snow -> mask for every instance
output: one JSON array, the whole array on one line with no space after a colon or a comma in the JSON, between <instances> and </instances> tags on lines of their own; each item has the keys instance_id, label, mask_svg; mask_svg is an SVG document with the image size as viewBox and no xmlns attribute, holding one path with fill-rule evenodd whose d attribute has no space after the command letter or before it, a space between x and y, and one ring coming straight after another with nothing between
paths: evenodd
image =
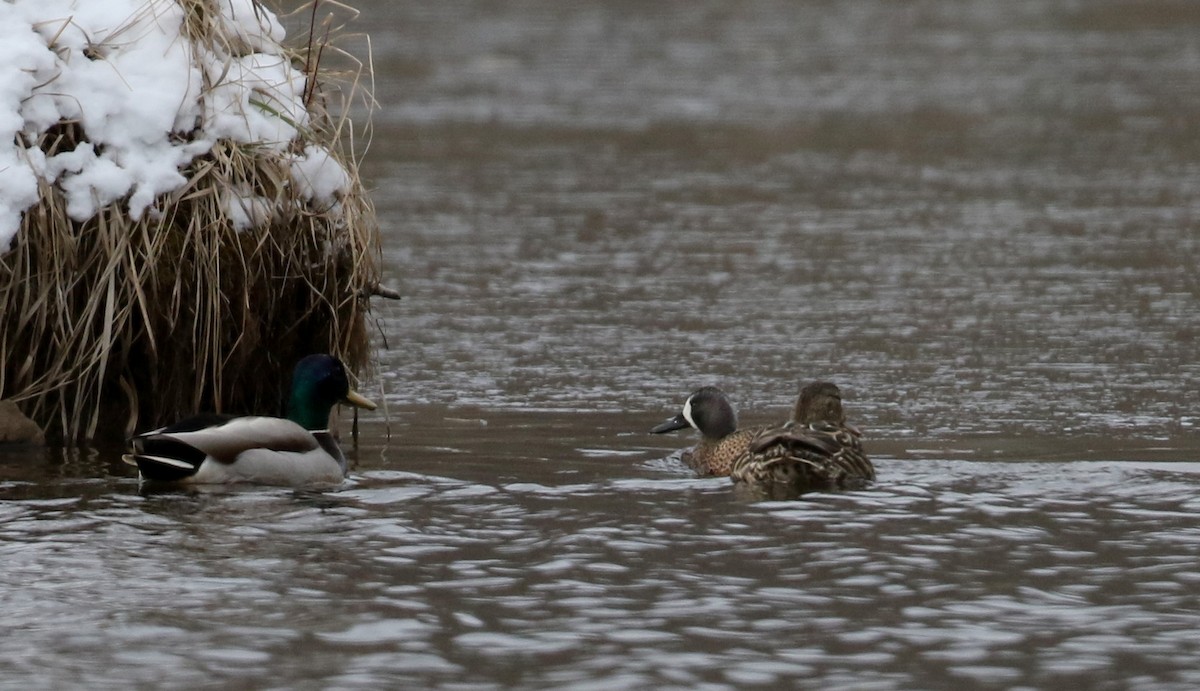
<instances>
[{"instance_id":1,"label":"snow","mask_svg":"<svg viewBox=\"0 0 1200 691\"><path fill-rule=\"evenodd\" d=\"M312 145L305 147L303 155L293 157L290 174L296 186L304 198L309 199L326 208L332 208L348 190L350 186L350 178L341 165L325 149Z\"/></svg>"},{"instance_id":2,"label":"snow","mask_svg":"<svg viewBox=\"0 0 1200 691\"><path fill-rule=\"evenodd\" d=\"M110 203L121 202L133 220L152 210L158 198L187 184L182 169L222 140L284 153L294 147L297 134L310 120L303 102L306 77L287 59L281 46L285 33L274 15L250 0L212 0L229 40L194 44L182 31L184 12L174 0L6 0L0 3L0 253L10 250L24 211L38 201L39 181L64 193L70 218L84 222ZM296 190L323 210L337 210L336 202L351 183L344 168L322 148L309 144L299 156L289 156ZM238 229L264 225L275 217L269 201L244 189L226 191L223 203ZM39 137L60 123L78 123L86 140L74 149L48 157L38 147Z\"/></svg>"},{"instance_id":3,"label":"snow","mask_svg":"<svg viewBox=\"0 0 1200 691\"><path fill-rule=\"evenodd\" d=\"M214 82L224 74L224 79L211 90L204 118L204 129L210 136L229 139L240 143L259 142L277 150L283 149L296 136L298 127L308 124L308 115L302 101L305 83L304 76L294 69L284 57L256 53L242 58L235 58L224 64L211 64L207 67Z\"/></svg>"},{"instance_id":4,"label":"snow","mask_svg":"<svg viewBox=\"0 0 1200 691\"><path fill-rule=\"evenodd\" d=\"M252 0L230 0L221 3L220 11L224 21L225 32L248 44L255 52L278 55L279 47L285 39L285 31L272 13L256 8Z\"/></svg>"},{"instance_id":5,"label":"snow","mask_svg":"<svg viewBox=\"0 0 1200 691\"><path fill-rule=\"evenodd\" d=\"M266 226L278 216L276 204L266 197L256 195L243 183L239 183L232 189L222 190L221 200L224 213L231 220L235 229L240 231L255 227Z\"/></svg>"}]
</instances>

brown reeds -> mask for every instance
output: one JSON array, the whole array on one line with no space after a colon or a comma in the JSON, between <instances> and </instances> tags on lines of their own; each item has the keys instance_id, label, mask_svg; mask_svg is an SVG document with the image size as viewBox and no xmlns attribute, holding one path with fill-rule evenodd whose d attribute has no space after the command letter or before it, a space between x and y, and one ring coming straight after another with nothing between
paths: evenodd
<instances>
[{"instance_id":1,"label":"brown reeds","mask_svg":"<svg viewBox=\"0 0 1200 691\"><path fill-rule=\"evenodd\" d=\"M320 52L330 52L331 22L320 23L314 9L308 36L300 36L290 60L307 71L312 96L306 94L309 119L287 151L222 141L183 170L188 184L156 201L157 212L132 221L119 201L83 222L70 219L62 191L43 182L40 203L27 210L11 251L0 256L0 399L14 399L28 415L63 441L118 436L200 410L278 413L295 360L311 352L332 352L357 371L365 365L369 354L365 320L368 299L379 288L378 229L373 208L358 177L354 152L365 149L365 126L356 131L349 117L351 99L371 99L361 79L370 77L368 64L337 74L321 71ZM290 158L312 143L328 150L350 176L348 190L333 205L302 197L289 173ZM220 36L214 0L177 0L186 9L186 31L193 40L220 42L236 56L238 37ZM74 148L85 136L75 123L64 122L48 131L36 145L49 155ZM230 215L230 198L246 197L251 191L260 223L238 230Z\"/></svg>"}]
</instances>

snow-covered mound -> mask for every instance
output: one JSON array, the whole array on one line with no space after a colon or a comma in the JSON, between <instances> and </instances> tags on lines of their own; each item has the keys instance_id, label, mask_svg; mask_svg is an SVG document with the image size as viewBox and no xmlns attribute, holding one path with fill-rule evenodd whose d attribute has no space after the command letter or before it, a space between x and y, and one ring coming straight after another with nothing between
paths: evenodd
<instances>
[{"instance_id":1,"label":"snow-covered mound","mask_svg":"<svg viewBox=\"0 0 1200 691\"><path fill-rule=\"evenodd\" d=\"M52 438L66 441L118 437L204 410L271 411L279 404L293 363L304 354L330 351L357 372L370 354L365 315L379 289L379 227L356 166L351 105L360 99L370 109L369 68L340 46L359 37L342 31L358 14L344 2L320 2L295 15L302 41L285 47L282 23L258 0L0 0L0 353L0 399L11 399Z\"/></svg>"},{"instance_id":2,"label":"snow-covered mound","mask_svg":"<svg viewBox=\"0 0 1200 691\"><path fill-rule=\"evenodd\" d=\"M251 0L8 0L0 3L0 254L9 250L20 227L22 214L39 200L40 184L55 186L64 196L69 217L83 222L113 202L122 201L133 220L154 212L157 199L187 184L183 169L222 140L276 152L290 164L291 197L335 212L351 181L345 169L323 148L296 138L310 122L305 100L306 76L291 63L281 45L285 32L275 16ZM227 191L223 197L229 220L240 229L265 223L275 215L268 202L247 189ZM63 126L79 127L82 141L67 151L39 144ZM201 32L198 23L220 22L216 31Z\"/></svg>"}]
</instances>

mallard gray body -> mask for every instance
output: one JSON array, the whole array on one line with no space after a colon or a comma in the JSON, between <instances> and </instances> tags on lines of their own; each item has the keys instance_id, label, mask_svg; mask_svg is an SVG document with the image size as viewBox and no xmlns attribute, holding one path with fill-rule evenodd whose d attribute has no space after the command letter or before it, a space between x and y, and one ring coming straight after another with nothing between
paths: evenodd
<instances>
[{"instance_id":1,"label":"mallard gray body","mask_svg":"<svg viewBox=\"0 0 1200 691\"><path fill-rule=\"evenodd\" d=\"M294 370L288 418L257 416L237 417L209 414L192 417L172 425L137 435L130 440L131 452L124 456L125 462L138 467L141 478L147 481L186 484L226 484L239 482L289 486L334 485L341 483L346 473L346 461L336 440L328 429L330 411L335 404L343 403L374 410L375 404L351 390L343 363L330 355L312 355L301 360Z\"/></svg>"}]
</instances>

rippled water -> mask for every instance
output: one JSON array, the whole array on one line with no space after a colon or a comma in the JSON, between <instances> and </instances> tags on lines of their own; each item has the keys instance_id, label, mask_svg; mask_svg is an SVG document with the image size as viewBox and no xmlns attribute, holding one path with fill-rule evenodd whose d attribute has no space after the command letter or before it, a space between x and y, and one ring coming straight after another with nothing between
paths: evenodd
<instances>
[{"instance_id":1,"label":"rippled water","mask_svg":"<svg viewBox=\"0 0 1200 691\"><path fill-rule=\"evenodd\" d=\"M359 471L341 492L310 494L264 489L198 494L138 494L131 480L70 478L40 484L38 497L0 503L1 603L8 631L0 655L5 687L36 680L48 686L239 685L258 688L478 687L683 688L807 685L882 688L990 687L1189 688L1200 682L1197 639L1200 463L986 461L879 458L880 482L873 490L787 502L742 502L723 479L693 479L646 448L633 455L613 432L596 447L500 468L444 450L414 453L403 445L404 462ZM384 449L364 447L364 453L382 466ZM19 483L5 483L5 496L22 493ZM456 450L474 456L484 442Z\"/></svg>"},{"instance_id":2,"label":"rippled water","mask_svg":"<svg viewBox=\"0 0 1200 691\"><path fill-rule=\"evenodd\" d=\"M378 307L379 370L372 385L390 410L362 419L351 479L341 491L312 493L267 488L143 494L116 449L0 453L0 688L862 688L1197 688L1200 653L1200 444L1196 443L1197 213L1200 209L1200 13L1184 2L952 2L525 2L362 3L375 52L381 104L366 170L386 232L386 269L406 299ZM688 438L645 434L697 385L716 382L730 391L748 424L781 418L800 381L820 376L839 382L880 473L871 490L759 503L719 479L694 479L673 454Z\"/></svg>"},{"instance_id":3,"label":"rippled water","mask_svg":"<svg viewBox=\"0 0 1200 691\"><path fill-rule=\"evenodd\" d=\"M1104 4L952 2L684 3L592 3L586 10L533 1L509 12L471 3L394 8L394 31L376 37L398 97L380 113L377 135L388 151L371 159L381 212L394 240L386 251L409 302L383 312L393 342L383 369L403 400L564 409L658 408L701 382L719 381L744 405L786 405L800 378L834 377L850 390L865 425L889 435L976 432L1195 435L1195 360L1200 149L1192 124L1200 117L1200 14L1179 3Z\"/></svg>"}]
</instances>

